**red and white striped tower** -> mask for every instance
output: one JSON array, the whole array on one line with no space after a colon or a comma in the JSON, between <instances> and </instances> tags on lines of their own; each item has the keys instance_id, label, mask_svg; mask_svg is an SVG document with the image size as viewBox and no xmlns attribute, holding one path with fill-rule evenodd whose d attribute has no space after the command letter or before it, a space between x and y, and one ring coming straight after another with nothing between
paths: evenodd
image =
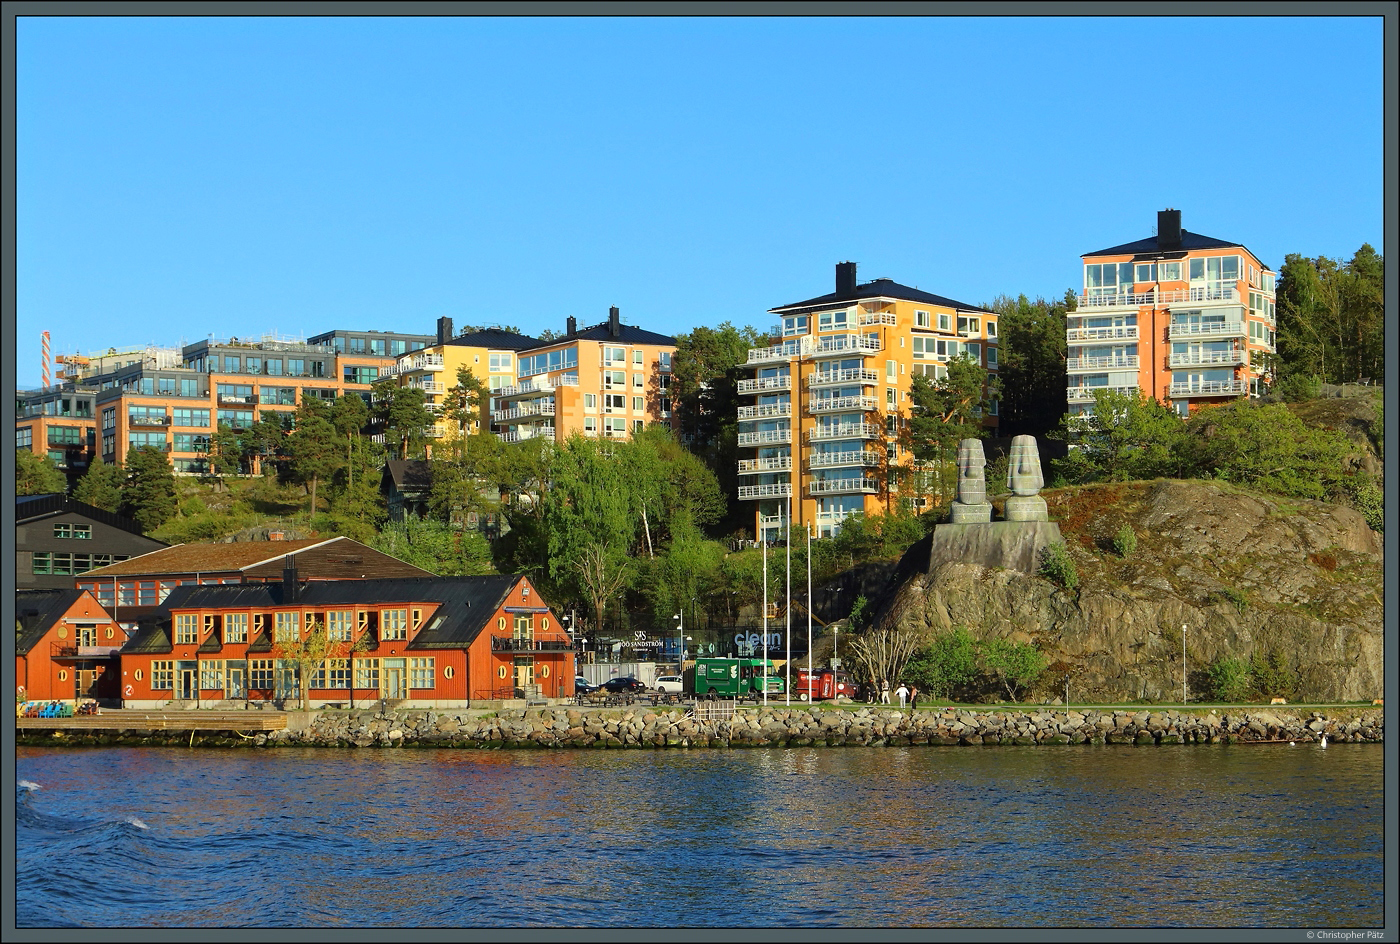
<instances>
[{"instance_id":1,"label":"red and white striped tower","mask_svg":"<svg viewBox=\"0 0 1400 944\"><path fill-rule=\"evenodd\" d=\"M42 370L42 384L45 388L51 384L50 355L50 331L44 330L41 336Z\"/></svg>"}]
</instances>

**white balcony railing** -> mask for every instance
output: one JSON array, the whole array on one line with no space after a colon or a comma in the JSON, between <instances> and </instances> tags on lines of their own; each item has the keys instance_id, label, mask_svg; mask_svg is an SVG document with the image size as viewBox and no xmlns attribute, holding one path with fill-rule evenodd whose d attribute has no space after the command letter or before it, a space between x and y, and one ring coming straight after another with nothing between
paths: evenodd
<instances>
[{"instance_id":1,"label":"white balcony railing","mask_svg":"<svg viewBox=\"0 0 1400 944\"><path fill-rule=\"evenodd\" d=\"M1127 293L1107 295L1079 295L1078 309L1099 308L1156 306L1194 302L1239 300L1240 294L1235 284L1231 283L1214 283L1182 289L1151 291L1144 293Z\"/></svg>"},{"instance_id":2,"label":"white balcony railing","mask_svg":"<svg viewBox=\"0 0 1400 944\"><path fill-rule=\"evenodd\" d=\"M884 311L879 312L864 312L859 315L859 325L863 326L870 325L897 325L897 318L894 312Z\"/></svg>"},{"instance_id":3,"label":"white balcony railing","mask_svg":"<svg viewBox=\"0 0 1400 944\"><path fill-rule=\"evenodd\" d=\"M491 392L491 396L502 399L527 396L536 396L550 394L554 392L557 386L578 386L579 382L577 374L565 374L551 379L546 377L528 380Z\"/></svg>"},{"instance_id":4,"label":"white balcony railing","mask_svg":"<svg viewBox=\"0 0 1400 944\"><path fill-rule=\"evenodd\" d=\"M842 370L819 372L808 375L807 380L808 387L832 386L859 383L863 385L872 385L880 383L880 376L878 371L866 368L848 368Z\"/></svg>"},{"instance_id":5,"label":"white balcony railing","mask_svg":"<svg viewBox=\"0 0 1400 944\"><path fill-rule=\"evenodd\" d=\"M754 432L742 432L738 434L737 443L738 447L775 444L790 444L792 440L792 429L785 429L769 430Z\"/></svg>"},{"instance_id":6,"label":"white balcony railing","mask_svg":"<svg viewBox=\"0 0 1400 944\"><path fill-rule=\"evenodd\" d=\"M1245 380L1233 380L1231 381L1205 381L1181 383L1173 383L1170 388L1170 396L1176 398L1195 397L1238 396L1247 393L1249 389L1249 383Z\"/></svg>"},{"instance_id":7,"label":"white balcony railing","mask_svg":"<svg viewBox=\"0 0 1400 944\"><path fill-rule=\"evenodd\" d=\"M1084 386L1068 387L1067 392L1067 400L1071 402L1093 402L1095 391L1106 391L1126 395L1131 395L1140 388L1135 385L1130 386Z\"/></svg>"},{"instance_id":8,"label":"white balcony railing","mask_svg":"<svg viewBox=\"0 0 1400 944\"><path fill-rule=\"evenodd\" d=\"M851 352L864 354L882 351L882 343L879 337L856 334L845 334L832 336L818 339L812 346L810 354L812 356Z\"/></svg>"},{"instance_id":9,"label":"white balcony railing","mask_svg":"<svg viewBox=\"0 0 1400 944\"><path fill-rule=\"evenodd\" d=\"M1112 356L1069 358L1066 363L1066 370L1071 373L1077 372L1111 370L1134 369L1139 368L1139 357L1135 355Z\"/></svg>"},{"instance_id":10,"label":"white balcony railing","mask_svg":"<svg viewBox=\"0 0 1400 944\"><path fill-rule=\"evenodd\" d=\"M770 498L783 498L790 497L792 492L790 483L773 483L753 486L740 486L738 490L738 499L743 500L752 500Z\"/></svg>"},{"instance_id":11,"label":"white balcony railing","mask_svg":"<svg viewBox=\"0 0 1400 944\"><path fill-rule=\"evenodd\" d=\"M796 340L761 348L749 348L746 364L753 364L788 360L800 356L801 346Z\"/></svg>"},{"instance_id":12,"label":"white balcony railing","mask_svg":"<svg viewBox=\"0 0 1400 944\"><path fill-rule=\"evenodd\" d=\"M881 427L875 424L865 423L857 423L838 426L816 426L808 432L808 442L850 439L875 439L882 438L883 434Z\"/></svg>"},{"instance_id":13,"label":"white balcony railing","mask_svg":"<svg viewBox=\"0 0 1400 944\"><path fill-rule=\"evenodd\" d=\"M736 417L740 420L750 420L770 418L790 417L792 412L792 405L790 401L786 403L770 404L738 408Z\"/></svg>"},{"instance_id":14,"label":"white balcony railing","mask_svg":"<svg viewBox=\"0 0 1400 944\"><path fill-rule=\"evenodd\" d=\"M1240 365L1246 363L1246 353L1241 349L1231 351L1195 351L1183 353L1172 353L1169 358L1170 367L1183 367L1221 365Z\"/></svg>"},{"instance_id":15,"label":"white balcony railing","mask_svg":"<svg viewBox=\"0 0 1400 944\"><path fill-rule=\"evenodd\" d=\"M384 370L384 376L393 376L422 371L440 371L444 369L443 355L415 355L411 357L402 358L394 365Z\"/></svg>"},{"instance_id":16,"label":"white balcony railing","mask_svg":"<svg viewBox=\"0 0 1400 944\"><path fill-rule=\"evenodd\" d=\"M411 388L421 389L427 394L444 394L446 390L446 385L440 381L422 380L416 380L408 382L407 386Z\"/></svg>"},{"instance_id":17,"label":"white balcony railing","mask_svg":"<svg viewBox=\"0 0 1400 944\"><path fill-rule=\"evenodd\" d=\"M494 423L502 423L513 420L526 419L534 417L547 417L551 418L555 416L555 404L551 402L535 402L514 408L492 411L491 417Z\"/></svg>"},{"instance_id":18,"label":"white balcony railing","mask_svg":"<svg viewBox=\"0 0 1400 944\"><path fill-rule=\"evenodd\" d=\"M753 394L761 392L791 390L792 380L790 373L774 377L768 377L739 381L737 385L737 393L741 395Z\"/></svg>"},{"instance_id":19,"label":"white balcony railing","mask_svg":"<svg viewBox=\"0 0 1400 944\"><path fill-rule=\"evenodd\" d=\"M878 399L868 396L846 396L842 397L812 398L807 405L811 414L850 411L870 411L876 409Z\"/></svg>"},{"instance_id":20,"label":"white balcony railing","mask_svg":"<svg viewBox=\"0 0 1400 944\"><path fill-rule=\"evenodd\" d=\"M878 481L870 478L840 478L836 479L815 480L808 483L808 489L809 495L865 493L864 494L876 493L879 489Z\"/></svg>"},{"instance_id":21,"label":"white balcony railing","mask_svg":"<svg viewBox=\"0 0 1400 944\"><path fill-rule=\"evenodd\" d=\"M809 460L809 467L813 469L828 468L857 467L877 467L881 462L881 453L865 450L830 453L813 453Z\"/></svg>"},{"instance_id":22,"label":"white balcony railing","mask_svg":"<svg viewBox=\"0 0 1400 944\"><path fill-rule=\"evenodd\" d=\"M1129 340L1134 340L1139 337L1137 324L1117 326L1086 328L1072 328L1067 330L1067 340L1072 343L1078 341Z\"/></svg>"},{"instance_id":23,"label":"white balcony railing","mask_svg":"<svg viewBox=\"0 0 1400 944\"><path fill-rule=\"evenodd\" d=\"M738 474L758 474L780 472L789 472L792 467L792 460L790 456L781 456L756 459L742 460L738 461Z\"/></svg>"},{"instance_id":24,"label":"white balcony railing","mask_svg":"<svg viewBox=\"0 0 1400 944\"><path fill-rule=\"evenodd\" d=\"M1216 321L1208 321L1185 323L1172 323L1169 328L1169 338L1174 339L1217 337L1243 337L1247 334L1245 322L1236 320Z\"/></svg>"},{"instance_id":25,"label":"white balcony railing","mask_svg":"<svg viewBox=\"0 0 1400 944\"><path fill-rule=\"evenodd\" d=\"M555 434L555 427L551 425L544 425L535 427L529 427L522 429L515 429L497 434L498 438L507 443L519 442L535 438L544 438L553 439Z\"/></svg>"}]
</instances>

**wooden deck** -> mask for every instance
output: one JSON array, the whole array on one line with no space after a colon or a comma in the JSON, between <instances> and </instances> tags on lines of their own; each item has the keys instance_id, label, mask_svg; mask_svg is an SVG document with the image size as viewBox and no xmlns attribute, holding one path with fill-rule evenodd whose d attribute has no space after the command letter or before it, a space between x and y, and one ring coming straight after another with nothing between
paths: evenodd
<instances>
[{"instance_id":1,"label":"wooden deck","mask_svg":"<svg viewBox=\"0 0 1400 944\"><path fill-rule=\"evenodd\" d=\"M285 712L230 710L116 710L104 709L101 714L53 718L16 718L16 728L20 730L169 730L192 731L198 730L239 731L243 732L281 730L288 726Z\"/></svg>"}]
</instances>

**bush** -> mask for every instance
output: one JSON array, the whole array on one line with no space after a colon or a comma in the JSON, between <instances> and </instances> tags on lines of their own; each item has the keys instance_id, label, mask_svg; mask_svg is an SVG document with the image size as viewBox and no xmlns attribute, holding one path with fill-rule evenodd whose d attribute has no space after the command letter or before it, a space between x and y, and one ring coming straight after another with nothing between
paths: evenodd
<instances>
[{"instance_id":1,"label":"bush","mask_svg":"<svg viewBox=\"0 0 1400 944\"><path fill-rule=\"evenodd\" d=\"M1121 558L1126 558L1133 554L1137 547L1137 539L1135 531L1130 526L1125 524L1115 535L1113 541L1114 552Z\"/></svg>"},{"instance_id":2,"label":"bush","mask_svg":"<svg viewBox=\"0 0 1400 944\"><path fill-rule=\"evenodd\" d=\"M1280 697L1293 698L1297 686L1297 679L1296 675L1279 652L1271 651L1262 659L1256 654L1251 660L1251 671L1255 693L1266 698Z\"/></svg>"},{"instance_id":3,"label":"bush","mask_svg":"<svg viewBox=\"0 0 1400 944\"><path fill-rule=\"evenodd\" d=\"M1235 703L1249 700L1254 692L1253 672L1251 663L1236 659L1220 658L1210 664L1207 670L1210 686L1210 694L1213 699L1224 702Z\"/></svg>"},{"instance_id":4,"label":"bush","mask_svg":"<svg viewBox=\"0 0 1400 944\"><path fill-rule=\"evenodd\" d=\"M1040 575L1057 583L1067 590L1072 590L1077 586L1078 580L1077 570L1064 542L1054 542L1041 549L1040 556Z\"/></svg>"}]
</instances>

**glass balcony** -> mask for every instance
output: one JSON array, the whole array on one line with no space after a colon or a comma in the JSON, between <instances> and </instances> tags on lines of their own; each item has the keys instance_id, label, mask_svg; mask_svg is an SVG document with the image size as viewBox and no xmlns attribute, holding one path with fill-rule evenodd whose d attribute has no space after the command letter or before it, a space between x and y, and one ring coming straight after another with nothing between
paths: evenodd
<instances>
[{"instance_id":1,"label":"glass balcony","mask_svg":"<svg viewBox=\"0 0 1400 944\"><path fill-rule=\"evenodd\" d=\"M790 444L792 440L792 429L767 430L755 432L742 432L738 434L737 445L742 447L775 444Z\"/></svg>"},{"instance_id":2,"label":"glass balcony","mask_svg":"<svg viewBox=\"0 0 1400 944\"><path fill-rule=\"evenodd\" d=\"M1078 372L1133 369L1139 368L1139 357L1136 355L1085 357L1067 359L1066 370L1071 373Z\"/></svg>"},{"instance_id":3,"label":"glass balcony","mask_svg":"<svg viewBox=\"0 0 1400 944\"><path fill-rule=\"evenodd\" d=\"M757 474L783 472L789 472L792 467L792 460L790 456L764 458L743 460L738 461L738 474Z\"/></svg>"},{"instance_id":4,"label":"glass balcony","mask_svg":"<svg viewBox=\"0 0 1400 944\"><path fill-rule=\"evenodd\" d=\"M750 486L741 486L738 490L738 499L743 500L753 500L773 498L786 498L791 496L791 483L773 483L769 484Z\"/></svg>"},{"instance_id":5,"label":"glass balcony","mask_svg":"<svg viewBox=\"0 0 1400 944\"><path fill-rule=\"evenodd\" d=\"M816 398L809 400L808 411L813 414L822 413L856 411L866 412L877 409L877 398L868 396L846 396L842 397Z\"/></svg>"},{"instance_id":6,"label":"glass balcony","mask_svg":"<svg viewBox=\"0 0 1400 944\"><path fill-rule=\"evenodd\" d=\"M1169 338L1173 340L1192 339L1201 339L1213 337L1224 338L1244 337L1246 333L1246 323L1240 320L1210 321L1203 321L1171 324L1169 328Z\"/></svg>"},{"instance_id":7,"label":"glass balcony","mask_svg":"<svg viewBox=\"0 0 1400 944\"><path fill-rule=\"evenodd\" d=\"M791 416L793 404L789 403L769 404L738 408L736 417L740 420L749 420L769 418L783 418Z\"/></svg>"},{"instance_id":8,"label":"glass balcony","mask_svg":"<svg viewBox=\"0 0 1400 944\"><path fill-rule=\"evenodd\" d=\"M814 373L807 376L807 386L810 388L828 386L835 386L859 383L863 385L874 385L880 383L880 376L878 371L866 368L850 368L840 370Z\"/></svg>"},{"instance_id":9,"label":"glass balcony","mask_svg":"<svg viewBox=\"0 0 1400 944\"><path fill-rule=\"evenodd\" d=\"M879 492L879 483L874 478L849 478L829 479L812 481L808 483L808 491L810 496L838 494L873 494Z\"/></svg>"},{"instance_id":10,"label":"glass balcony","mask_svg":"<svg viewBox=\"0 0 1400 944\"><path fill-rule=\"evenodd\" d=\"M810 469L853 467L876 467L880 465L882 458L880 453L866 450L829 453L813 453L810 457L808 464Z\"/></svg>"},{"instance_id":11,"label":"glass balcony","mask_svg":"<svg viewBox=\"0 0 1400 944\"><path fill-rule=\"evenodd\" d=\"M1246 362L1246 352L1242 350L1232 351L1194 351L1183 353L1172 353L1169 358L1170 367L1217 366L1241 365Z\"/></svg>"},{"instance_id":12,"label":"glass balcony","mask_svg":"<svg viewBox=\"0 0 1400 944\"><path fill-rule=\"evenodd\" d=\"M1174 398L1207 397L1230 397L1243 395L1249 392L1249 384L1247 380L1233 380L1231 381L1202 381L1182 383L1173 383L1170 388L1170 396Z\"/></svg>"},{"instance_id":13,"label":"glass balcony","mask_svg":"<svg viewBox=\"0 0 1400 944\"><path fill-rule=\"evenodd\" d=\"M1067 400L1071 402L1092 402L1096 391L1106 391L1126 395L1131 395L1140 389L1137 385L1130 386L1088 386L1068 387L1067 392Z\"/></svg>"},{"instance_id":14,"label":"glass balcony","mask_svg":"<svg viewBox=\"0 0 1400 944\"><path fill-rule=\"evenodd\" d=\"M877 424L857 423L838 426L818 426L808 432L808 442L850 439L878 439L883 438L883 431Z\"/></svg>"},{"instance_id":15,"label":"glass balcony","mask_svg":"<svg viewBox=\"0 0 1400 944\"><path fill-rule=\"evenodd\" d=\"M790 373L775 377L769 377L739 381L737 385L737 393L741 395L753 394L762 392L791 390L792 380Z\"/></svg>"}]
</instances>

